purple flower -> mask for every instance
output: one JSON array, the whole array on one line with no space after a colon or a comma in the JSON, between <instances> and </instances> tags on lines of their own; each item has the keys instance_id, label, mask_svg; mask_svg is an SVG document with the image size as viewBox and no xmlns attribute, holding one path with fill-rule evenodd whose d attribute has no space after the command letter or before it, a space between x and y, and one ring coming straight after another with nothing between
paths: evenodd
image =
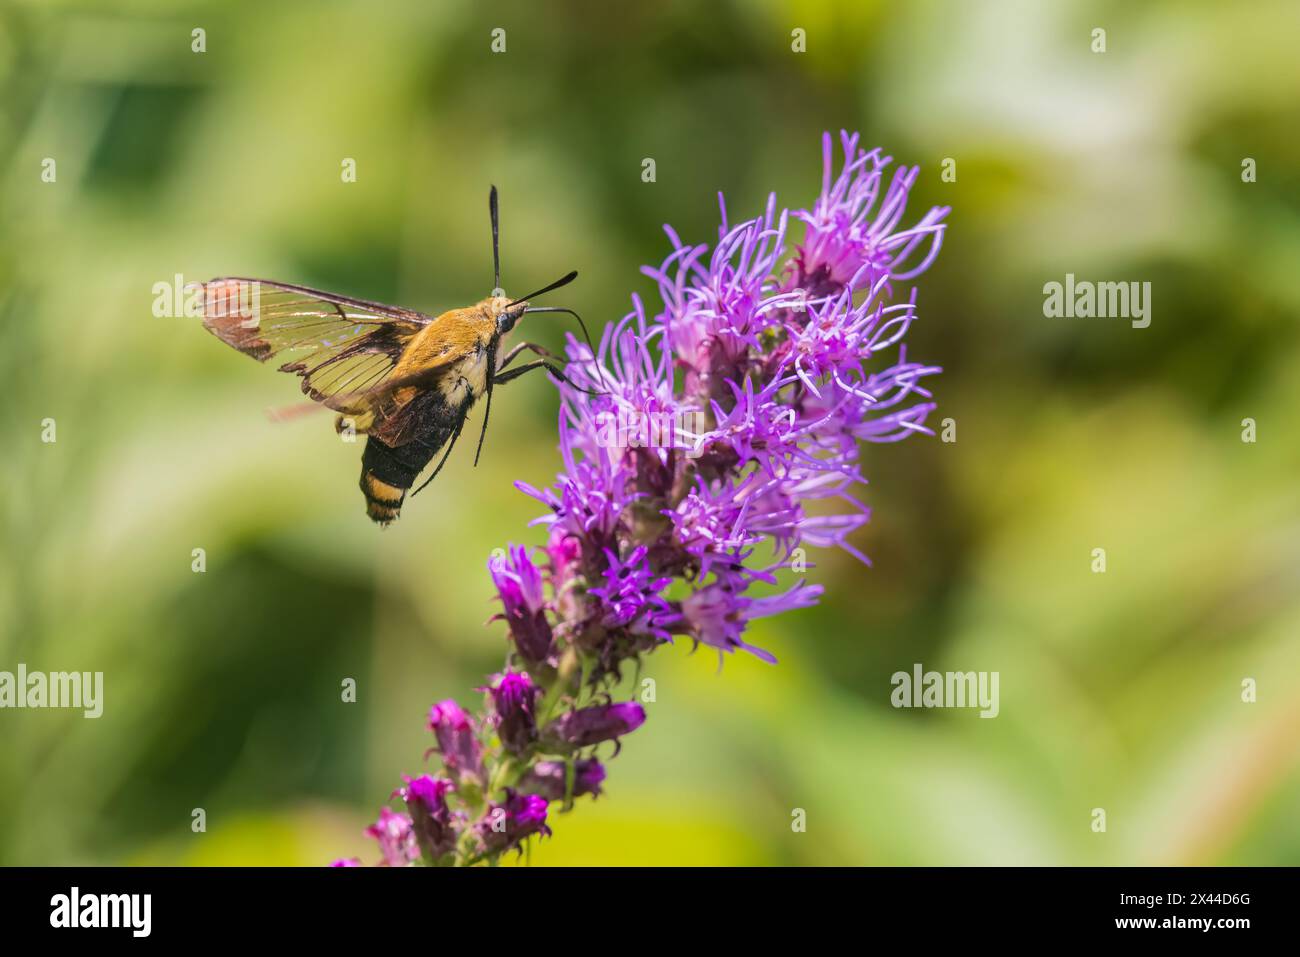
<instances>
[{"instance_id":1,"label":"purple flower","mask_svg":"<svg viewBox=\"0 0 1300 957\"><path fill-rule=\"evenodd\" d=\"M344 868L349 867L360 867L361 864L358 858L351 858L341 859L343 858L334 860L330 863L330 867Z\"/></svg>"},{"instance_id":2,"label":"purple flower","mask_svg":"<svg viewBox=\"0 0 1300 957\"><path fill-rule=\"evenodd\" d=\"M567 764L561 761L539 761L519 782L519 791L539 795L550 801L562 800L565 796L566 786ZM588 795L599 796L606 773L604 767L596 758L575 760L572 797Z\"/></svg>"},{"instance_id":3,"label":"purple flower","mask_svg":"<svg viewBox=\"0 0 1300 957\"><path fill-rule=\"evenodd\" d=\"M582 555L581 540L575 536L568 534L558 527L553 527L549 539L547 547L552 578L557 581L567 581L581 561Z\"/></svg>"},{"instance_id":4,"label":"purple flower","mask_svg":"<svg viewBox=\"0 0 1300 957\"><path fill-rule=\"evenodd\" d=\"M625 627L635 633L661 633L666 639L668 635L654 624L655 614L667 612L667 604L658 594L672 582L671 577L656 576L650 567L647 548L639 545L624 561L609 551L605 552L606 564L603 574L604 584L589 589L589 594L599 599L604 610L601 621L604 626L615 628Z\"/></svg>"},{"instance_id":5,"label":"purple flower","mask_svg":"<svg viewBox=\"0 0 1300 957\"><path fill-rule=\"evenodd\" d=\"M507 787L505 802L490 805L483 817L475 826L475 830L486 853L499 853L506 850L519 847L523 840L535 834L549 835L551 831L546 824L548 801L540 796L533 794L523 794Z\"/></svg>"},{"instance_id":6,"label":"purple flower","mask_svg":"<svg viewBox=\"0 0 1300 957\"><path fill-rule=\"evenodd\" d=\"M366 828L365 833L377 841L384 866L405 866L419 857L419 849L415 839L411 818L404 814L394 812L386 807L380 809L378 821Z\"/></svg>"},{"instance_id":7,"label":"purple flower","mask_svg":"<svg viewBox=\"0 0 1300 957\"><path fill-rule=\"evenodd\" d=\"M532 561L524 547L516 546L509 549L505 559L493 559L489 564L489 570L504 606L504 614L519 653L529 662L536 663L544 661L550 652L552 641L552 631L546 616L541 573Z\"/></svg>"},{"instance_id":8,"label":"purple flower","mask_svg":"<svg viewBox=\"0 0 1300 957\"><path fill-rule=\"evenodd\" d=\"M429 713L428 726L435 734L445 768L453 777L470 776L481 780L483 774L481 749L472 718L453 700L448 699L433 706Z\"/></svg>"},{"instance_id":9,"label":"purple flower","mask_svg":"<svg viewBox=\"0 0 1300 957\"><path fill-rule=\"evenodd\" d=\"M593 706L565 713L550 723L545 730L548 744L558 749L571 749L584 747L615 739L636 729L644 723L646 716L643 708L635 702L619 703Z\"/></svg>"},{"instance_id":10,"label":"purple flower","mask_svg":"<svg viewBox=\"0 0 1300 957\"><path fill-rule=\"evenodd\" d=\"M493 712L493 721L502 744L508 749L517 753L526 751L537 738L536 718L534 711L536 698L539 690L526 672L508 672L497 676L488 690L491 697Z\"/></svg>"},{"instance_id":11,"label":"purple flower","mask_svg":"<svg viewBox=\"0 0 1300 957\"><path fill-rule=\"evenodd\" d=\"M741 636L749 620L814 604L822 589L820 585L798 585L782 595L756 599L748 597L739 589L744 586L733 579L721 581L696 590L681 603L683 619L695 638L702 643L726 652L742 649L774 665L777 659L766 651L746 643Z\"/></svg>"},{"instance_id":12,"label":"purple flower","mask_svg":"<svg viewBox=\"0 0 1300 957\"><path fill-rule=\"evenodd\" d=\"M845 161L839 175L832 181L834 170L833 142L829 132L823 136L823 189L812 209L795 213L809 228L796 254L794 283L815 295L864 282L870 283L881 277L902 280L914 278L929 267L940 250L948 207L935 207L911 228L897 229L905 213L908 195L919 174L919 167L896 169L886 187L883 176L892 159L877 148L868 152L858 147L859 135L840 134Z\"/></svg>"},{"instance_id":13,"label":"purple flower","mask_svg":"<svg viewBox=\"0 0 1300 957\"><path fill-rule=\"evenodd\" d=\"M446 802L446 794L454 789L452 783L445 779L436 779L426 774L415 778L405 777L406 786L395 791L393 795L402 797L410 811L413 835L420 851L431 860L436 860L454 850L457 836L453 816Z\"/></svg>"}]
</instances>

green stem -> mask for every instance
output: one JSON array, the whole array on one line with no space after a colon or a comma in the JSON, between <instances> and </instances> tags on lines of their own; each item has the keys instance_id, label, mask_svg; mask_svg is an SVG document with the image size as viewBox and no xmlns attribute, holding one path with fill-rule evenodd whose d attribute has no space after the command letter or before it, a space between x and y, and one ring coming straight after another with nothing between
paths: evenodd
<instances>
[{"instance_id":1,"label":"green stem","mask_svg":"<svg viewBox=\"0 0 1300 957\"><path fill-rule=\"evenodd\" d=\"M539 710L538 727L543 726L548 723L554 711L560 702L581 662L576 646L571 643L565 650L561 658L555 681L548 690Z\"/></svg>"}]
</instances>

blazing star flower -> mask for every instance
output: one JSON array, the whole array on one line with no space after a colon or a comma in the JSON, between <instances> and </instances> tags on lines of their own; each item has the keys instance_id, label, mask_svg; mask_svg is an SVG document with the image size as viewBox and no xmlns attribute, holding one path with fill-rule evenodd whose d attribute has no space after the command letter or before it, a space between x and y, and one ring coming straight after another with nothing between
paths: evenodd
<instances>
[{"instance_id":1,"label":"blazing star flower","mask_svg":"<svg viewBox=\"0 0 1300 957\"><path fill-rule=\"evenodd\" d=\"M796 285L807 287L814 294L848 285L865 272L871 281L880 276L901 280L912 279L931 266L940 249L948 207L934 207L912 228L897 229L905 213L909 192L920 172L918 167L896 169L887 187L884 182L885 171L892 160L879 149L860 150L858 134L840 134L845 159L839 175L832 181L834 169L833 142L829 132L823 136L823 182L821 194L811 210L801 210L794 215L808 224L807 234L794 259Z\"/></svg>"},{"instance_id":2,"label":"blazing star flower","mask_svg":"<svg viewBox=\"0 0 1300 957\"><path fill-rule=\"evenodd\" d=\"M428 726L435 734L445 767L456 778L481 778L483 773L481 747L478 740L474 723L468 714L453 700L449 699L433 706L429 713Z\"/></svg>"},{"instance_id":3,"label":"blazing star flower","mask_svg":"<svg viewBox=\"0 0 1300 957\"><path fill-rule=\"evenodd\" d=\"M749 598L741 591L748 583L729 576L719 581L697 590L681 602L681 615L694 637L700 642L725 652L743 649L774 665L778 660L767 651L748 644L741 637L749 621L753 619L815 604L822 590L820 585L803 586L797 585L782 595L766 598Z\"/></svg>"},{"instance_id":4,"label":"blazing star flower","mask_svg":"<svg viewBox=\"0 0 1300 957\"><path fill-rule=\"evenodd\" d=\"M444 779L435 779L427 774L414 778L406 777L407 785L394 792L394 796L400 796L405 802L411 814L412 830L417 845L422 853L431 860L436 860L451 852L456 844L456 833L453 816L446 802L446 796L453 788L452 782Z\"/></svg>"},{"instance_id":5,"label":"blazing star flower","mask_svg":"<svg viewBox=\"0 0 1300 957\"><path fill-rule=\"evenodd\" d=\"M519 789L525 793L536 794L550 801L562 800L565 796L568 770L565 761L538 761L520 781ZM574 761L574 769L572 797L588 795L599 796L606 774L604 766L597 760L593 758Z\"/></svg>"},{"instance_id":6,"label":"blazing star flower","mask_svg":"<svg viewBox=\"0 0 1300 957\"><path fill-rule=\"evenodd\" d=\"M484 850L491 854L498 854L506 850L518 847L527 838L535 834L546 836L552 833L546 823L548 800L536 794L523 794L507 787L505 800L501 803L490 805L484 816L475 826L475 831Z\"/></svg>"},{"instance_id":7,"label":"blazing star flower","mask_svg":"<svg viewBox=\"0 0 1300 957\"><path fill-rule=\"evenodd\" d=\"M509 548L506 559L493 559L489 564L489 570L504 607L504 616L507 621L518 651L529 662L538 663L545 660L550 651L552 640L551 629L544 612L545 605L541 574L523 546Z\"/></svg>"},{"instance_id":8,"label":"blazing star flower","mask_svg":"<svg viewBox=\"0 0 1300 957\"><path fill-rule=\"evenodd\" d=\"M947 206L909 219L906 206L918 173L843 132L838 161L831 135L824 136L821 190L808 209L786 210L771 196L756 218L732 223L721 195L716 243L687 243L665 226L671 249L661 264L642 270L658 286L658 305L634 295L628 315L606 326L595 347L569 337L557 430L561 473L547 487L515 484L544 507L545 544L535 552L517 544L489 565L513 646L503 669L488 682L484 715L471 718L451 700L435 706L429 717L449 780L423 777L402 790L412 817L385 811L372 829L389 864L492 862L537 834L548 834L547 802L600 794L606 772L593 750L639 729L647 714L636 702L611 703L610 691L660 645L682 635L723 655L742 650L773 664L776 657L746 640L751 621L815 605L823 587L805 581L807 548L840 548L869 565L856 542L871 513L858 494L864 483L860 443L891 443L929 430L926 418L937 409L929 385L941 369L908 359L904 339L921 315L913 280L932 265L943 243ZM493 727L497 738L484 749L477 731Z\"/></svg>"},{"instance_id":9,"label":"blazing star flower","mask_svg":"<svg viewBox=\"0 0 1300 957\"><path fill-rule=\"evenodd\" d=\"M566 713L555 720L547 727L548 741L554 748L580 748L615 739L636 729L644 723L646 715L642 706L634 702L594 706Z\"/></svg>"},{"instance_id":10,"label":"blazing star flower","mask_svg":"<svg viewBox=\"0 0 1300 957\"><path fill-rule=\"evenodd\" d=\"M537 735L535 712L535 701L539 690L526 672L508 672L497 676L488 690L491 698L493 711L493 722L503 745L510 751L523 752L531 746Z\"/></svg>"},{"instance_id":11,"label":"blazing star flower","mask_svg":"<svg viewBox=\"0 0 1300 957\"><path fill-rule=\"evenodd\" d=\"M412 821L408 815L394 812L386 807L380 810L378 821L366 828L365 833L376 840L379 846L383 864L389 866L405 866L418 859L420 852L415 839Z\"/></svg>"},{"instance_id":12,"label":"blazing star flower","mask_svg":"<svg viewBox=\"0 0 1300 957\"><path fill-rule=\"evenodd\" d=\"M624 561L611 552L606 553L607 564L604 570L604 584L589 588L589 594L601 600L604 611L601 622L610 627L627 627L634 631L647 631L653 629L652 619L656 611L667 611L667 603L657 594L671 583L671 578L654 575L647 557L649 551L643 545L633 550Z\"/></svg>"}]
</instances>

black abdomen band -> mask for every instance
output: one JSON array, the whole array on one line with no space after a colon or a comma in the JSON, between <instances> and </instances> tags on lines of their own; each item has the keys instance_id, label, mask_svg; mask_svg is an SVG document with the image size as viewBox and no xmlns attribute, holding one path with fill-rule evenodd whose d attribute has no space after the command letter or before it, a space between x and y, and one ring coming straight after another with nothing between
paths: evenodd
<instances>
[{"instance_id":1,"label":"black abdomen band","mask_svg":"<svg viewBox=\"0 0 1300 957\"><path fill-rule=\"evenodd\" d=\"M393 487L404 490L412 487L416 478L437 451L433 447L420 442L413 442L394 448L388 446L374 437L368 437L363 456L363 475L367 472L380 481Z\"/></svg>"}]
</instances>

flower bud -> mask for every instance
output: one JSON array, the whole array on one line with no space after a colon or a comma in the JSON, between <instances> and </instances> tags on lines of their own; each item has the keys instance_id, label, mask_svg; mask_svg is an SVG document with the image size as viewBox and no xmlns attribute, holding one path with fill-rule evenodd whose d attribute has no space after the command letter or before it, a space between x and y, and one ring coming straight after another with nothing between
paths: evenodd
<instances>
[{"instance_id":1,"label":"flower bud","mask_svg":"<svg viewBox=\"0 0 1300 957\"><path fill-rule=\"evenodd\" d=\"M497 676L488 690L492 700L493 722L503 746L512 752L519 753L530 747L537 737L536 720L534 711L536 698L540 690L526 673L509 672Z\"/></svg>"},{"instance_id":2,"label":"flower bud","mask_svg":"<svg viewBox=\"0 0 1300 957\"><path fill-rule=\"evenodd\" d=\"M433 706L430 711L428 725L435 734L444 765L449 775L456 779L466 775L481 780L483 774L481 749L472 719L454 700L449 699Z\"/></svg>"},{"instance_id":3,"label":"flower bud","mask_svg":"<svg viewBox=\"0 0 1300 957\"><path fill-rule=\"evenodd\" d=\"M551 831L546 824L548 801L536 794L523 794L507 787L505 801L500 804L490 804L484 816L474 827L486 852L496 853L519 846L522 841L533 834L550 835Z\"/></svg>"},{"instance_id":4,"label":"flower bud","mask_svg":"<svg viewBox=\"0 0 1300 957\"><path fill-rule=\"evenodd\" d=\"M549 745L562 749L579 748L615 739L640 727L646 716L643 708L634 701L615 704L594 706L566 713L549 724L546 729L546 738Z\"/></svg>"},{"instance_id":5,"label":"flower bud","mask_svg":"<svg viewBox=\"0 0 1300 957\"><path fill-rule=\"evenodd\" d=\"M523 658L532 663L542 663L550 653L552 644L552 629L546 616L541 574L523 546L509 548L507 558L489 561L489 570L502 602L506 621L517 649Z\"/></svg>"},{"instance_id":6,"label":"flower bud","mask_svg":"<svg viewBox=\"0 0 1300 957\"><path fill-rule=\"evenodd\" d=\"M454 786L446 779L435 779L428 775L422 775L416 778L406 777L407 785L393 793L404 798L411 815L412 828L416 842L421 852L432 860L436 860L455 849L456 835L452 814L446 803L445 796Z\"/></svg>"},{"instance_id":7,"label":"flower bud","mask_svg":"<svg viewBox=\"0 0 1300 957\"><path fill-rule=\"evenodd\" d=\"M397 813L384 806L380 812L378 821L366 828L365 833L376 840L385 866L405 866L418 858L419 850L415 840L411 818L404 814Z\"/></svg>"},{"instance_id":8,"label":"flower bud","mask_svg":"<svg viewBox=\"0 0 1300 957\"><path fill-rule=\"evenodd\" d=\"M566 763L561 761L540 761L519 782L519 789L524 792L538 795L550 801L563 800L565 796L567 767ZM581 759L574 762L573 798L585 795L598 796L606 774L604 766L597 759Z\"/></svg>"}]
</instances>

